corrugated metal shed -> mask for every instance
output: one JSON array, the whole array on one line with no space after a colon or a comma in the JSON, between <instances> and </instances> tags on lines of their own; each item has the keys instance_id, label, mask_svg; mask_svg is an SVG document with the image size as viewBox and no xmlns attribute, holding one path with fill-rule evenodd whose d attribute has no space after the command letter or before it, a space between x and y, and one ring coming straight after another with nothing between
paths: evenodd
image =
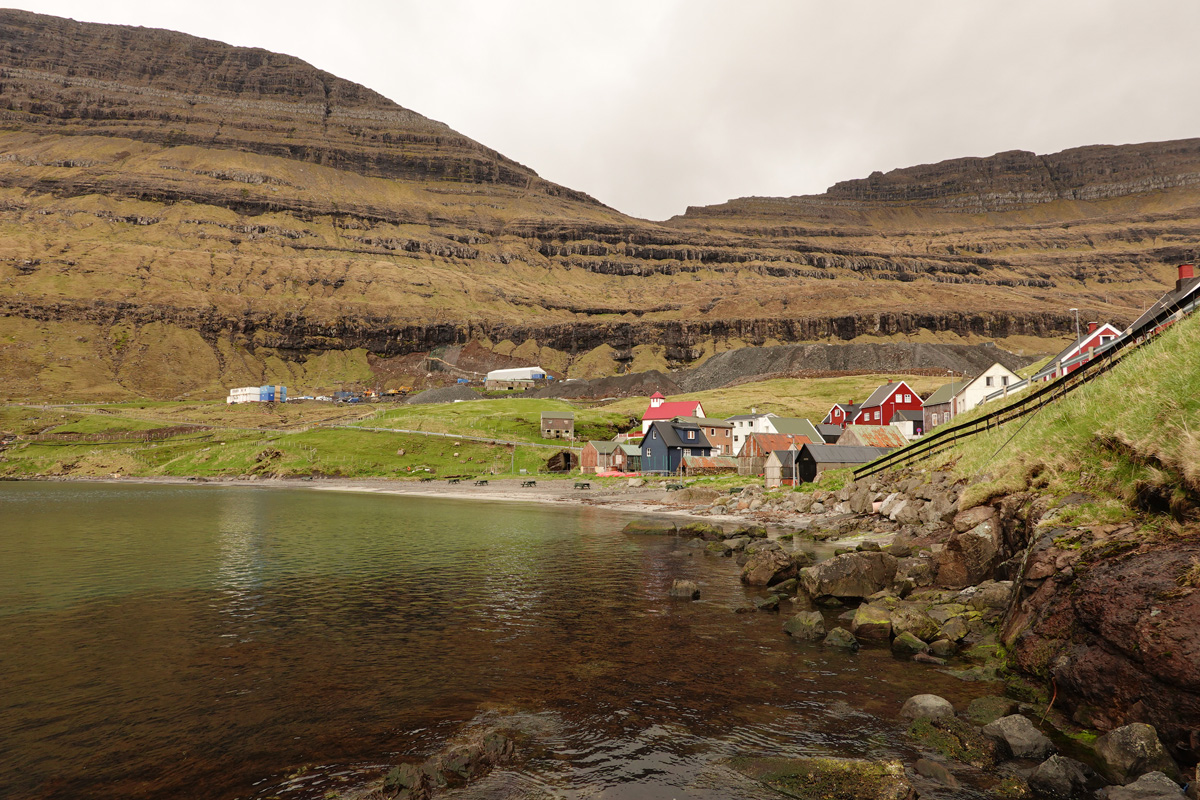
<instances>
[{"instance_id":1,"label":"corrugated metal shed","mask_svg":"<svg viewBox=\"0 0 1200 800\"><path fill-rule=\"evenodd\" d=\"M861 446L894 448L903 447L908 444L908 440L900 430L893 425L882 426L874 425L849 425L838 441L837 446Z\"/></svg>"},{"instance_id":2,"label":"corrugated metal shed","mask_svg":"<svg viewBox=\"0 0 1200 800\"><path fill-rule=\"evenodd\" d=\"M737 460L731 457L723 456L684 456L683 461L685 467L688 471L695 470L727 470L736 471L738 467Z\"/></svg>"}]
</instances>

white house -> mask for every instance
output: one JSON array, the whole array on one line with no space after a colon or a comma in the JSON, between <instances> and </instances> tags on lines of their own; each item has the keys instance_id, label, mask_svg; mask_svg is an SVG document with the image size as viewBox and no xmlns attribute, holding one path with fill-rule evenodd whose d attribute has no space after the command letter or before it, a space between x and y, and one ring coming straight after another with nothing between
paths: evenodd
<instances>
[{"instance_id":1,"label":"white house","mask_svg":"<svg viewBox=\"0 0 1200 800\"><path fill-rule=\"evenodd\" d=\"M1006 387L1014 385L1022 380L1018 375L997 362L993 364L970 381L953 395L950 402L952 415L955 417L972 409L982 403L985 397L998 391L1003 391Z\"/></svg>"},{"instance_id":2,"label":"white house","mask_svg":"<svg viewBox=\"0 0 1200 800\"><path fill-rule=\"evenodd\" d=\"M752 412L748 414L737 415L726 418L726 422L732 424L732 444L734 454L738 453L749 436L755 434L773 434L777 432L771 422L770 418L776 416L772 413L758 413L756 408L752 408Z\"/></svg>"},{"instance_id":3,"label":"white house","mask_svg":"<svg viewBox=\"0 0 1200 800\"><path fill-rule=\"evenodd\" d=\"M533 386L537 380L547 380L547 373L539 366L494 370L487 373L485 380L485 389L506 389L527 388Z\"/></svg>"}]
</instances>

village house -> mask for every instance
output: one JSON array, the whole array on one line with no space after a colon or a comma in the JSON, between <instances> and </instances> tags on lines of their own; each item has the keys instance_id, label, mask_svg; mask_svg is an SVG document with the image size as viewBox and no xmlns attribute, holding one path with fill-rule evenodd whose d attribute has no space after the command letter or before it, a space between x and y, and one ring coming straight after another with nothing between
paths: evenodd
<instances>
[{"instance_id":1,"label":"village house","mask_svg":"<svg viewBox=\"0 0 1200 800\"><path fill-rule=\"evenodd\" d=\"M574 412L555 411L553 412L541 412L540 430L542 438L549 439L561 438L566 439L574 439Z\"/></svg>"},{"instance_id":2,"label":"village house","mask_svg":"<svg viewBox=\"0 0 1200 800\"><path fill-rule=\"evenodd\" d=\"M752 414L736 415L724 420L733 426L732 454L739 453L748 436L756 434L788 434L808 437L810 441L816 441L820 436L813 424L808 419L782 417L772 412L760 413L752 408Z\"/></svg>"},{"instance_id":3,"label":"village house","mask_svg":"<svg viewBox=\"0 0 1200 800\"><path fill-rule=\"evenodd\" d=\"M709 456L713 455L711 446L698 426L664 420L654 420L651 424L641 444L641 472L656 474L681 474L684 456Z\"/></svg>"},{"instance_id":4,"label":"village house","mask_svg":"<svg viewBox=\"0 0 1200 800\"><path fill-rule=\"evenodd\" d=\"M582 449L580 456L581 472L593 474L611 471L620 471L624 461L624 454L619 443L608 441L588 441Z\"/></svg>"},{"instance_id":5,"label":"village house","mask_svg":"<svg viewBox=\"0 0 1200 800\"><path fill-rule=\"evenodd\" d=\"M951 398L951 417L957 417L981 404L987 396L1022 381L1018 375L997 362L964 384L957 385L955 394Z\"/></svg>"},{"instance_id":6,"label":"village house","mask_svg":"<svg viewBox=\"0 0 1200 800\"><path fill-rule=\"evenodd\" d=\"M1043 367L1042 372L1048 372L1040 380L1049 381L1071 373L1081 365L1091 360L1091 352L1122 335L1121 331L1109 323L1088 322L1086 334L1085 332Z\"/></svg>"},{"instance_id":7,"label":"village house","mask_svg":"<svg viewBox=\"0 0 1200 800\"><path fill-rule=\"evenodd\" d=\"M965 385L966 379L957 383L950 383L940 387L925 400L922 411L924 421L925 431L929 431L941 424L948 422L952 419L952 400L958 389Z\"/></svg>"},{"instance_id":8,"label":"village house","mask_svg":"<svg viewBox=\"0 0 1200 800\"><path fill-rule=\"evenodd\" d=\"M835 403L823 419L821 424L828 425L836 425L843 428L853 420L859 412L861 405L854 404L852 400L844 404Z\"/></svg>"},{"instance_id":9,"label":"village house","mask_svg":"<svg viewBox=\"0 0 1200 800\"><path fill-rule=\"evenodd\" d=\"M869 425L889 425L895 413L900 410L921 410L923 400L903 381L894 382L890 381L875 390L869 398L865 401L854 416L850 418L848 424Z\"/></svg>"},{"instance_id":10,"label":"village house","mask_svg":"<svg viewBox=\"0 0 1200 800\"><path fill-rule=\"evenodd\" d=\"M907 439L912 440L923 435L925 428L923 410L902 409L894 415L891 424L899 429Z\"/></svg>"},{"instance_id":11,"label":"village house","mask_svg":"<svg viewBox=\"0 0 1200 800\"><path fill-rule=\"evenodd\" d=\"M668 402L661 393L656 392L651 397L647 408L642 417L642 433L648 433L652 423L656 421L668 421L676 417L687 417L706 418L702 404L698 401L676 401Z\"/></svg>"},{"instance_id":12,"label":"village house","mask_svg":"<svg viewBox=\"0 0 1200 800\"><path fill-rule=\"evenodd\" d=\"M732 435L733 425L727 421L700 417L678 416L671 421L693 424L701 428L712 446L714 451L714 456L735 456L732 441Z\"/></svg>"},{"instance_id":13,"label":"village house","mask_svg":"<svg viewBox=\"0 0 1200 800\"><path fill-rule=\"evenodd\" d=\"M852 468L868 463L891 451L895 448L849 446L821 444L805 444L799 450L796 456L795 479L800 482L813 482L821 472L831 469Z\"/></svg>"},{"instance_id":14,"label":"village house","mask_svg":"<svg viewBox=\"0 0 1200 800\"><path fill-rule=\"evenodd\" d=\"M773 450L765 462L764 469L765 488L769 489L796 485L796 460L799 450Z\"/></svg>"},{"instance_id":15,"label":"village house","mask_svg":"<svg viewBox=\"0 0 1200 800\"><path fill-rule=\"evenodd\" d=\"M873 425L849 425L837 442L837 446L858 446L896 448L905 447L909 441L900 428L894 425L879 426Z\"/></svg>"},{"instance_id":16,"label":"village house","mask_svg":"<svg viewBox=\"0 0 1200 800\"><path fill-rule=\"evenodd\" d=\"M772 451L798 448L802 445L811 441L808 437L788 434L769 434L763 433L750 435L743 444L737 455L738 467L738 474L744 476L764 474L765 462Z\"/></svg>"},{"instance_id":17,"label":"village house","mask_svg":"<svg viewBox=\"0 0 1200 800\"><path fill-rule=\"evenodd\" d=\"M621 468L622 471L632 473L641 473L641 449L640 444L629 444L623 443L618 445L623 457L623 462Z\"/></svg>"},{"instance_id":18,"label":"village house","mask_svg":"<svg viewBox=\"0 0 1200 800\"><path fill-rule=\"evenodd\" d=\"M844 428L840 425L823 423L820 423L814 426L824 443L833 444L837 442L843 432ZM822 442L814 440L814 444Z\"/></svg>"}]
</instances>

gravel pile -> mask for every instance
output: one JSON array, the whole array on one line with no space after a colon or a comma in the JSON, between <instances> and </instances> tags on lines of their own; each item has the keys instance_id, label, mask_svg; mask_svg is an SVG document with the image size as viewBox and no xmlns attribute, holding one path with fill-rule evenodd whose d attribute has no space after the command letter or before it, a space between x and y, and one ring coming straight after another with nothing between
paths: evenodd
<instances>
[{"instance_id":1,"label":"gravel pile","mask_svg":"<svg viewBox=\"0 0 1200 800\"><path fill-rule=\"evenodd\" d=\"M423 391L406 399L406 404L425 404L448 403L460 400L467 401L481 399L481 395L466 386L456 385Z\"/></svg>"},{"instance_id":2,"label":"gravel pile","mask_svg":"<svg viewBox=\"0 0 1200 800\"><path fill-rule=\"evenodd\" d=\"M606 377L587 381L556 382L545 388L526 394L530 397L581 398L595 399L602 398L636 396L647 396L657 391L667 395L677 394L681 392L680 388L668 375L656 370L651 371Z\"/></svg>"}]
</instances>

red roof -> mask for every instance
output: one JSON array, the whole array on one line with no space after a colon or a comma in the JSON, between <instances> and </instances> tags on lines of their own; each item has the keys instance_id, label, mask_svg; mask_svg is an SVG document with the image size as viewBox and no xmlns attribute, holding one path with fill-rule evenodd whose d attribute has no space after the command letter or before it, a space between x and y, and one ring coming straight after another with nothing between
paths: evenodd
<instances>
[{"instance_id":1,"label":"red roof","mask_svg":"<svg viewBox=\"0 0 1200 800\"><path fill-rule=\"evenodd\" d=\"M679 416L703 416L695 413L698 409L702 411L702 404L698 401L675 401L673 402L664 402L656 407L649 406L643 415L643 420L669 420Z\"/></svg>"},{"instance_id":2,"label":"red roof","mask_svg":"<svg viewBox=\"0 0 1200 800\"><path fill-rule=\"evenodd\" d=\"M658 399L664 399L665 401L665 396L659 392L655 392L650 398L652 400L657 398Z\"/></svg>"}]
</instances>

